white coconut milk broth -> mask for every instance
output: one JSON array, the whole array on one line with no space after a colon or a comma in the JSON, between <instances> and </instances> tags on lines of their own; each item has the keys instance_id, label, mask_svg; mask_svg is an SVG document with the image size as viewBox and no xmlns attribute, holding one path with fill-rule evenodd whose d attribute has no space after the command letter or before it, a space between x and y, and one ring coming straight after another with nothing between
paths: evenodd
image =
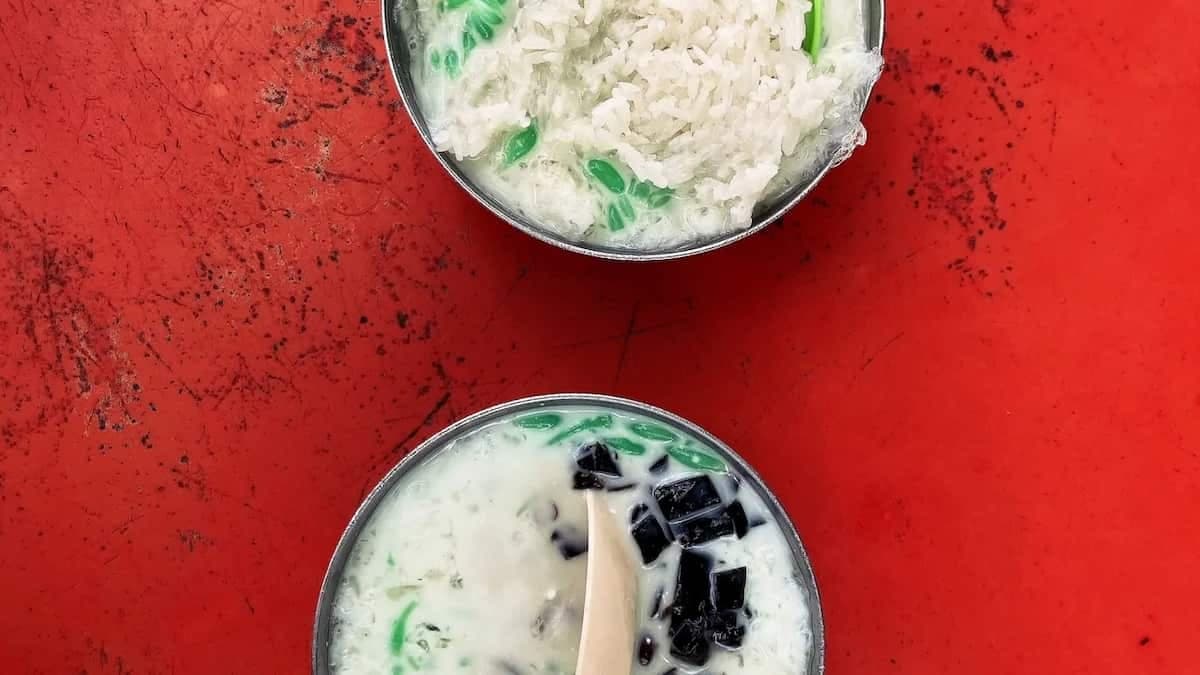
<instances>
[{"instance_id":1,"label":"white coconut milk broth","mask_svg":"<svg viewBox=\"0 0 1200 675\"><path fill-rule=\"evenodd\" d=\"M738 498L754 524L743 538L724 537L696 547L712 558L714 571L746 566L745 604L750 613L742 646L734 651L715 646L703 668L680 663L670 656L666 620L649 617L658 595L666 589L660 606L670 606L681 547L673 543L651 565L643 565L632 535L625 543L639 570L638 637L649 635L657 646L648 666L633 663L632 674L660 675L676 667L678 672L801 674L812 642L808 611L788 543L759 495L724 470L711 471L720 457L682 431L621 412L587 407L519 414L473 431L451 442L403 476L380 503L353 548L335 598L331 655L333 672L348 675L403 675L413 673L573 674L582 619L587 553L566 560L559 547L585 546L587 526L584 492L572 488L576 448L600 439L625 449L616 455L624 482L637 481L633 489L603 492L613 516L628 532L631 510L644 503L660 516L650 486L708 472L725 502ZM670 449L673 453L665 472L653 476L648 469Z\"/></svg>"}]
</instances>

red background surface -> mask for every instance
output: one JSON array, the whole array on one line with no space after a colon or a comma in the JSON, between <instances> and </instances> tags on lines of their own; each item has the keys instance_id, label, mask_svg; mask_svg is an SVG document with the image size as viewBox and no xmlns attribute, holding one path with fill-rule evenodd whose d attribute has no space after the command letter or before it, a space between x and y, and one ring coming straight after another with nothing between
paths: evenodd
<instances>
[{"instance_id":1,"label":"red background surface","mask_svg":"<svg viewBox=\"0 0 1200 675\"><path fill-rule=\"evenodd\" d=\"M1200 22L1200 5L1173 0L1130 6L1110 0L891 3L886 73L867 118L871 142L780 225L726 250L688 261L635 267L592 260L545 247L496 221L454 186L419 143L386 72L375 1L53 3L7 0L0 4L0 593L0 663L19 673L305 673L316 590L337 537L365 490L418 441L457 417L509 398L568 389L620 394L663 405L706 426L751 459L780 493L808 544L825 598L831 673L1194 673L1200 623L1198 484L1200 429L1200 234L1196 213L1200 67L1187 37Z\"/></svg>"}]
</instances>

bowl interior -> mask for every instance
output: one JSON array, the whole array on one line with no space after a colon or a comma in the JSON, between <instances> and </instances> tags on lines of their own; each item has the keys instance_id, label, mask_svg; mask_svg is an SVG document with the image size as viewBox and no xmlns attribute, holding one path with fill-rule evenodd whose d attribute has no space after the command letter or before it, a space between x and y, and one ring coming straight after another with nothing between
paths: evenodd
<instances>
[{"instance_id":1,"label":"bowl interior","mask_svg":"<svg viewBox=\"0 0 1200 675\"><path fill-rule=\"evenodd\" d=\"M705 240L692 240L670 247L646 250L617 247L601 243L572 240L542 226L494 197L468 177L452 156L436 151L417 96L411 70L413 53L424 54L424 35L405 27L415 25L416 0L383 0L384 35L390 66L403 102L423 140L458 184L497 216L531 236L566 250L608 259L627 261L650 261L680 258L705 252L728 245L760 230L786 213L815 187L828 171L845 159L838 138L831 139L825 159L796 180L792 186L760 203L756 209L750 227ZM865 43L869 49L881 51L884 32L884 0L859 0L863 7ZM861 106L865 109L873 85L862 93Z\"/></svg>"},{"instance_id":2,"label":"bowl interior","mask_svg":"<svg viewBox=\"0 0 1200 675\"><path fill-rule=\"evenodd\" d=\"M722 455L761 497L782 530L790 546L795 566L795 573L809 605L812 640L807 666L801 675L821 675L824 671L824 627L819 594L808 555L792 522L774 494L749 464L721 441L691 422L658 408L627 399L592 394L560 394L522 399L493 407L459 421L425 441L396 465L367 496L354 514L338 542L320 589L314 627L312 654L312 672L316 675L328 675L330 671L330 652L333 606L344 569L361 532L392 487L409 471L434 454L453 439L498 419L532 410L569 406L594 406L626 412L656 420L685 431L714 451Z\"/></svg>"}]
</instances>

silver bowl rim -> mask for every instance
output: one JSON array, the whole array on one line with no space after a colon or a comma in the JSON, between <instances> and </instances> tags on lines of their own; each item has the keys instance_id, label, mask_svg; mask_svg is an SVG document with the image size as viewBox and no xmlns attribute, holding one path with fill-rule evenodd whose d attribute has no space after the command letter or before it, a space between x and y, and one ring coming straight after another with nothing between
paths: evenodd
<instances>
[{"instance_id":1,"label":"silver bowl rim","mask_svg":"<svg viewBox=\"0 0 1200 675\"><path fill-rule=\"evenodd\" d=\"M807 666L802 675L823 675L825 671L825 629L819 591L810 559L795 525L774 493L751 465L726 444L693 422L658 407L627 398L587 393L565 393L528 397L495 405L457 421L427 439L399 461L368 494L356 510L340 537L325 573L318 595L313 631L312 654L312 675L330 675L330 644L333 606L342 572L360 534L381 502L403 475L445 446L447 442L492 421L521 411L560 406L595 406L633 413L661 421L685 431L717 451L730 461L764 501L788 541L796 567L796 574L808 600L812 639Z\"/></svg>"},{"instance_id":2,"label":"silver bowl rim","mask_svg":"<svg viewBox=\"0 0 1200 675\"><path fill-rule=\"evenodd\" d=\"M627 262L651 262L684 258L712 251L732 244L760 231L783 216L814 190L828 172L844 160L834 155L806 182L785 191L772 208L754 215L750 226L707 241L686 243L680 248L650 251L601 246L572 240L540 227L500 202L475 185L447 155L436 149L411 86L411 74L405 71L400 57L401 49L407 52L402 33L394 18L394 7L403 0L382 0L382 31L391 73L405 109L427 148L458 185L493 214L533 238L568 251L608 260ZM882 52L885 30L885 0L863 0L864 7L869 10L865 20L867 48ZM874 81L864 93L864 114L875 85Z\"/></svg>"}]
</instances>

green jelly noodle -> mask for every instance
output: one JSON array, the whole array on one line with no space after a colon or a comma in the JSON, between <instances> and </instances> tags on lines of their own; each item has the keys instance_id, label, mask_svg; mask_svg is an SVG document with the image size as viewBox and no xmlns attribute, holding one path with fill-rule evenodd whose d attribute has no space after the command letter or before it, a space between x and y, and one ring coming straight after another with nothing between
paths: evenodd
<instances>
[{"instance_id":1,"label":"green jelly noodle","mask_svg":"<svg viewBox=\"0 0 1200 675\"><path fill-rule=\"evenodd\" d=\"M607 437L601 440L619 453L636 456L638 456L646 454L646 447L638 442L622 437Z\"/></svg>"},{"instance_id":2,"label":"green jelly noodle","mask_svg":"<svg viewBox=\"0 0 1200 675\"><path fill-rule=\"evenodd\" d=\"M629 429L635 434L649 440L662 441L674 441L678 440L678 436L670 430L662 426L656 424L645 422L637 422L629 425Z\"/></svg>"},{"instance_id":3,"label":"green jelly noodle","mask_svg":"<svg viewBox=\"0 0 1200 675\"><path fill-rule=\"evenodd\" d=\"M641 202L652 208L661 208L669 204L674 195L674 190L670 188L660 188L647 181L637 181L630 185L629 194Z\"/></svg>"},{"instance_id":4,"label":"green jelly noodle","mask_svg":"<svg viewBox=\"0 0 1200 675\"><path fill-rule=\"evenodd\" d=\"M584 163L584 173L601 186L603 195L609 198L601 200L601 209L610 231L616 232L624 229L627 225L636 222L638 214L630 198L652 209L659 209L668 205L674 197L674 190L670 188L661 188L648 181L642 181L635 178L627 181L623 171L609 161L601 159L591 159Z\"/></svg>"},{"instance_id":5,"label":"green jelly noodle","mask_svg":"<svg viewBox=\"0 0 1200 675\"><path fill-rule=\"evenodd\" d=\"M668 188L664 188L656 191L649 196L647 200L648 205L652 208L661 208L669 204L673 197L674 191Z\"/></svg>"},{"instance_id":6,"label":"green jelly noodle","mask_svg":"<svg viewBox=\"0 0 1200 675\"><path fill-rule=\"evenodd\" d=\"M559 425L562 421L562 416L556 413L538 413L524 416L514 419L513 423L517 426L528 429L550 429Z\"/></svg>"},{"instance_id":7,"label":"green jelly noodle","mask_svg":"<svg viewBox=\"0 0 1200 675\"><path fill-rule=\"evenodd\" d=\"M621 435L604 435L600 439L616 452L633 456L642 456L648 452L646 441L665 445L664 451L676 461L689 468L709 472L727 472L728 468L724 461L709 452L691 446L692 440L681 440L680 435L665 426L652 422L641 421L624 423L624 428L639 440ZM555 445L590 431L606 430L613 427L614 419L611 414L605 413L583 419L551 436L544 444ZM556 429L563 423L563 417L559 413L547 412L524 415L511 420L512 424L525 429L539 431Z\"/></svg>"},{"instance_id":8,"label":"green jelly noodle","mask_svg":"<svg viewBox=\"0 0 1200 675\"><path fill-rule=\"evenodd\" d=\"M624 229L625 225L625 218L616 204L613 204L608 207L606 216L609 229L615 232Z\"/></svg>"},{"instance_id":9,"label":"green jelly noodle","mask_svg":"<svg viewBox=\"0 0 1200 675\"><path fill-rule=\"evenodd\" d=\"M403 652L407 637L407 625L410 617L417 605L416 601L410 601L402 611L400 615L395 621L391 635L390 644L390 649L393 654L398 656Z\"/></svg>"},{"instance_id":10,"label":"green jelly noodle","mask_svg":"<svg viewBox=\"0 0 1200 675\"><path fill-rule=\"evenodd\" d=\"M592 159L587 162L586 167L589 174L603 185L606 189L615 194L620 194L624 192L626 187L625 180L617 170L609 163L603 160L597 159Z\"/></svg>"},{"instance_id":11,"label":"green jelly noodle","mask_svg":"<svg viewBox=\"0 0 1200 675\"><path fill-rule=\"evenodd\" d=\"M723 472L727 470L725 464L719 459L707 453L693 448L673 446L667 448L667 452L672 458L693 469L712 472Z\"/></svg>"},{"instance_id":12,"label":"green jelly noodle","mask_svg":"<svg viewBox=\"0 0 1200 675\"><path fill-rule=\"evenodd\" d=\"M616 202L621 214L626 218L631 220L636 216L633 206L626 197L622 196Z\"/></svg>"},{"instance_id":13,"label":"green jelly noodle","mask_svg":"<svg viewBox=\"0 0 1200 675\"><path fill-rule=\"evenodd\" d=\"M631 186L630 193L633 197L644 203L649 204L651 198L656 192L655 187L650 183L646 181L637 181Z\"/></svg>"},{"instance_id":14,"label":"green jelly noodle","mask_svg":"<svg viewBox=\"0 0 1200 675\"><path fill-rule=\"evenodd\" d=\"M546 444L551 445L559 443L583 431L612 427L613 419L612 415L607 413L591 418L585 419L570 427L560 432L548 440Z\"/></svg>"},{"instance_id":15,"label":"green jelly noodle","mask_svg":"<svg viewBox=\"0 0 1200 675\"><path fill-rule=\"evenodd\" d=\"M452 77L456 77L460 72L460 62L458 53L453 50L449 50L444 57L443 62L447 74Z\"/></svg>"},{"instance_id":16,"label":"green jelly noodle","mask_svg":"<svg viewBox=\"0 0 1200 675\"><path fill-rule=\"evenodd\" d=\"M539 133L536 120L533 120L527 127L509 137L503 148L503 161L505 165L511 165L530 154L537 144L539 139Z\"/></svg>"},{"instance_id":17,"label":"green jelly noodle","mask_svg":"<svg viewBox=\"0 0 1200 675\"><path fill-rule=\"evenodd\" d=\"M467 21L467 26L478 34L480 38L486 41L490 41L494 38L495 34L493 29L489 22L477 14L472 14Z\"/></svg>"},{"instance_id":18,"label":"green jelly noodle","mask_svg":"<svg viewBox=\"0 0 1200 675\"><path fill-rule=\"evenodd\" d=\"M802 44L802 49L810 55L811 59L815 62L824 43L824 0L812 0L813 4L811 9L805 16L806 29L805 38Z\"/></svg>"},{"instance_id":19,"label":"green jelly noodle","mask_svg":"<svg viewBox=\"0 0 1200 675\"><path fill-rule=\"evenodd\" d=\"M428 49L430 66L435 71L444 68L446 75L452 79L460 75L467 59L480 43L492 41L497 35L497 28L506 20L502 9L508 0L443 0L438 5L439 14L453 13L469 5L474 5L464 20L460 44L453 47L448 47L443 51L432 45ZM461 56L456 50L460 45L462 51Z\"/></svg>"}]
</instances>

